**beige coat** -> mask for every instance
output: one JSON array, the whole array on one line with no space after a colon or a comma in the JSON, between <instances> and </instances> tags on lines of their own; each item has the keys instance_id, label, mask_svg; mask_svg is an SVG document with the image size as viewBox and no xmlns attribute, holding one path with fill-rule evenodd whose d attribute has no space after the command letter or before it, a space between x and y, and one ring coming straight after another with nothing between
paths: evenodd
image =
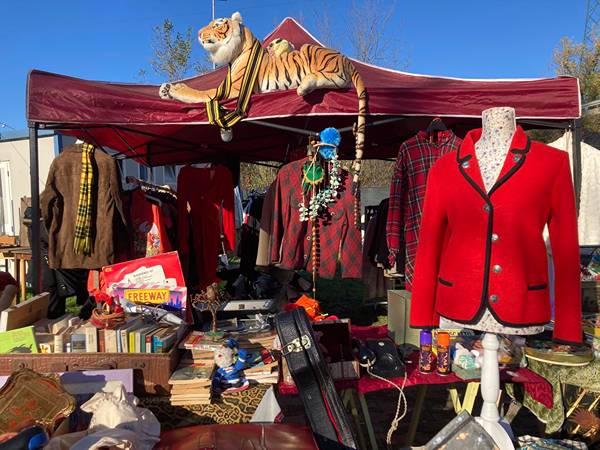
<instances>
[{"instance_id":1,"label":"beige coat","mask_svg":"<svg viewBox=\"0 0 600 450\"><path fill-rule=\"evenodd\" d=\"M97 269L114 262L115 252L115 231L120 221L124 226L126 222L120 196L120 181L116 161L100 150L96 150L92 159L94 172L92 227L92 255L74 254L73 243L79 196L81 169L81 145L72 145L65 148L61 154L52 162L44 191L41 195L41 211L48 231L49 243L49 264L52 269Z\"/></svg>"}]
</instances>

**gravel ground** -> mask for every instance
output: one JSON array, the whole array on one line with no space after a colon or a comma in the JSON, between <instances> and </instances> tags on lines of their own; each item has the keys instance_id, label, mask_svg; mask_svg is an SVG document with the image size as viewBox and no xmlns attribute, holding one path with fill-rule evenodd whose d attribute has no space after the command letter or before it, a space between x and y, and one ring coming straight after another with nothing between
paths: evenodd
<instances>
[{"instance_id":1,"label":"gravel ground","mask_svg":"<svg viewBox=\"0 0 600 450\"><path fill-rule=\"evenodd\" d=\"M444 385L431 385L428 390L413 446L424 445L449 422L455 417L454 410L448 396L448 391ZM387 431L394 415L398 398L397 391L393 390L388 390L367 394L366 399L380 450L385 450ZM537 436L542 434L541 423L526 408L522 408L511 424L516 437L526 434ZM407 446L406 436L413 411L417 389L409 386L405 391L408 403L408 412L393 437L392 448L397 449ZM301 423L306 423L303 406L299 397L295 396L280 396L279 400L285 417L284 422ZM475 405L474 411L476 415L480 410L482 402L479 398ZM465 385L459 387L459 394L464 394Z\"/></svg>"}]
</instances>

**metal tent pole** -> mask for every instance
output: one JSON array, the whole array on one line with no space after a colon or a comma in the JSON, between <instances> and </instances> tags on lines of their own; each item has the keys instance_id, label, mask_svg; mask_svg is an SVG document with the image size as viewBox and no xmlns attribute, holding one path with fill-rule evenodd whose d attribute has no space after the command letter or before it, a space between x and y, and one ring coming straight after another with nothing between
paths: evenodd
<instances>
[{"instance_id":1,"label":"metal tent pole","mask_svg":"<svg viewBox=\"0 0 600 450\"><path fill-rule=\"evenodd\" d=\"M31 283L34 294L39 294L41 291L41 251L40 228L40 204L39 181L38 135L38 124L34 122L29 122L30 165L31 199L32 216L31 233L30 245L32 250L31 271Z\"/></svg>"},{"instance_id":2,"label":"metal tent pole","mask_svg":"<svg viewBox=\"0 0 600 450\"><path fill-rule=\"evenodd\" d=\"M581 148L581 142L582 138L581 133L581 119L575 119L572 123L573 167L573 174L576 204L577 212L579 212L582 182L582 171Z\"/></svg>"}]
</instances>

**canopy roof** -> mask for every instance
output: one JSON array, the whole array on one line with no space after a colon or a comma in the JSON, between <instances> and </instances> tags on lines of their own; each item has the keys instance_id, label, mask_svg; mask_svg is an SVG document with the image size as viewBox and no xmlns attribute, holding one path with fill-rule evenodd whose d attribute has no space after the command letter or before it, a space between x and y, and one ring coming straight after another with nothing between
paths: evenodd
<instances>
[{"instance_id":1,"label":"canopy roof","mask_svg":"<svg viewBox=\"0 0 600 450\"><path fill-rule=\"evenodd\" d=\"M279 160L290 159L289 151L305 143L303 136L286 131L258 126L256 120L310 130L316 132L328 126L345 127L355 123L358 104L355 89L318 91L304 98L299 97L294 90L252 95L248 118L234 127L234 139L228 143L222 142L218 128L209 124L204 104L188 104L159 98L157 85L124 84L84 80L57 74L33 70L29 75L27 89L27 118L45 128L54 128L117 151L152 166L168 164L180 164L214 160L235 156L244 161ZM432 117L444 117L446 122L460 130L476 126L482 110L496 106L514 106L519 118L560 122L580 117L581 110L578 80L570 77L504 80L473 80L416 75L353 61L364 80L369 96L369 122L404 116L405 120L367 129L366 158L396 156L398 142L425 126ZM276 38L285 38L298 48L303 44L321 45L312 35L292 18L287 18L264 39L264 45ZM215 88L225 76L225 67L212 72L184 80L186 84L199 89ZM353 136L347 132L343 137L342 153L353 155ZM232 108L236 100L228 100L223 106Z\"/></svg>"}]
</instances>

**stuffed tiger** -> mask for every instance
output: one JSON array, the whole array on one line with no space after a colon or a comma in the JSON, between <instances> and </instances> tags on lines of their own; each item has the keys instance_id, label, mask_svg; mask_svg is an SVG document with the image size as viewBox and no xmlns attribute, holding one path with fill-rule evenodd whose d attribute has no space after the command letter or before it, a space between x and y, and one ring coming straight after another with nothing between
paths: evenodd
<instances>
[{"instance_id":1,"label":"stuffed tiger","mask_svg":"<svg viewBox=\"0 0 600 450\"><path fill-rule=\"evenodd\" d=\"M367 92L362 78L350 60L338 52L321 46L305 44L298 50L283 49L283 51L260 49L264 53L253 92L260 93L291 89L296 89L299 96L304 96L317 89L341 89L354 85L358 95L358 118L355 130L356 150L354 165L354 186L357 186L364 146L367 103ZM238 98L243 76L252 49L257 39L248 28L244 26L240 13L236 12L229 18L215 19L199 31L199 40L204 49L208 51L213 62L218 65L231 64L231 90L228 98ZM174 99L189 103L207 102L216 96L217 88L202 91L191 88L182 83L166 83L160 86L159 96L164 99Z\"/></svg>"}]
</instances>

